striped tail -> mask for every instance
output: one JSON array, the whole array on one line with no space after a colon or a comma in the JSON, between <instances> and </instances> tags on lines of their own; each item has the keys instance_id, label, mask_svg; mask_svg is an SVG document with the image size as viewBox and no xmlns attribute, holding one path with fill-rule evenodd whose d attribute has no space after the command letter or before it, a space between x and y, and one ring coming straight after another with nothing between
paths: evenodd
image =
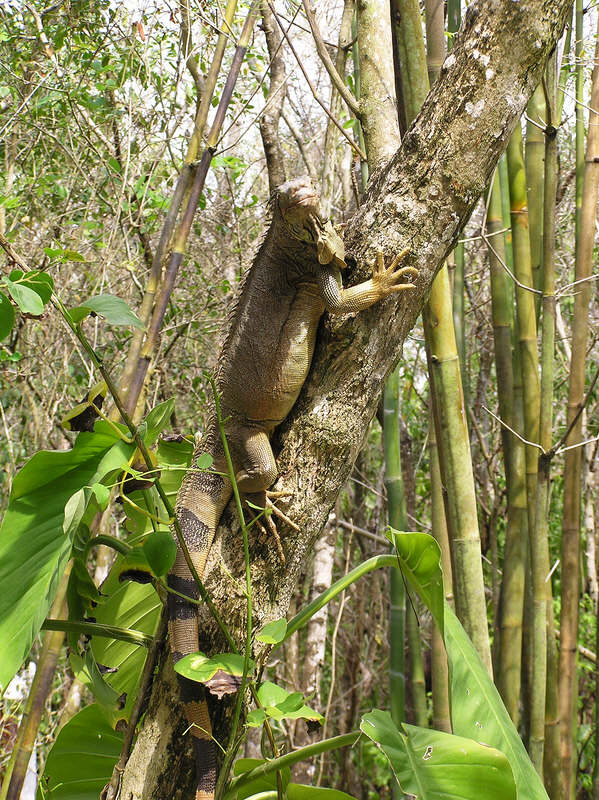
<instances>
[{"instance_id":1,"label":"striped tail","mask_svg":"<svg viewBox=\"0 0 599 800\"><path fill-rule=\"evenodd\" d=\"M210 472L194 472L190 470L185 477L178 496L176 512L192 562L200 578L203 577L208 554L219 519L232 493L232 485L226 477ZM192 736L197 770L196 800L213 800L216 783L216 753L209 714L203 687L198 683L178 675L186 715ZM174 594L168 593L168 621L170 644L174 663L199 649L198 636L197 606ZM168 577L168 586L174 590L194 599L199 599L199 593L182 551L178 543L176 560ZM226 463L218 447L214 447L214 471L226 473ZM196 447L192 467L199 454L206 451L205 445Z\"/></svg>"}]
</instances>

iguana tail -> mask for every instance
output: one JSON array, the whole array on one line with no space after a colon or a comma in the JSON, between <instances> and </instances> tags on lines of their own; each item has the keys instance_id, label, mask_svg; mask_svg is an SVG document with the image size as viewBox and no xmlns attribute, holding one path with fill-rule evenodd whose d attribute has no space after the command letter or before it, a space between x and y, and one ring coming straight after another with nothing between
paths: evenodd
<instances>
[{"instance_id":1,"label":"iguana tail","mask_svg":"<svg viewBox=\"0 0 599 800\"><path fill-rule=\"evenodd\" d=\"M203 577L207 557L219 519L232 493L231 481L221 474L194 471L193 466L198 455L208 451L213 455L215 472L226 473L226 465L220 443L214 440L197 445L192 462L192 466L186 475L178 495L176 512L190 556L199 577ZM216 781L216 754L208 709L202 686L198 683L179 676L185 711L193 740L197 769L197 779L196 800L213 800ZM174 664L187 654L199 651L197 605L169 592L168 601L169 636ZM168 578L169 587L175 591L197 600L200 594L179 545L176 559Z\"/></svg>"}]
</instances>

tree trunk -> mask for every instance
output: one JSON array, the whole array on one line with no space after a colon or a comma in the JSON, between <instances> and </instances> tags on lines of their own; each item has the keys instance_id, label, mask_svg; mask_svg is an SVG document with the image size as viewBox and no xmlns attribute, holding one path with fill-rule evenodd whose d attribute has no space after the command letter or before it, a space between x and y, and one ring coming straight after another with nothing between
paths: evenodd
<instances>
[{"instance_id":1,"label":"tree trunk","mask_svg":"<svg viewBox=\"0 0 599 800\"><path fill-rule=\"evenodd\" d=\"M321 327L310 375L291 414L275 434L273 444L282 477L277 484L295 492L287 512L300 527L300 533L281 530L288 562L282 567L274 546L268 550L254 540L251 546L255 625L286 614L288 604L306 556L323 526L359 450L388 375L396 363L403 342L421 310L432 281L489 180L496 163L540 76L547 56L560 36L570 4L569 0L523 0L517 4L502 0L481 0L470 5L458 40L423 108L392 160L373 175L365 201L348 226L347 252L361 267L348 270L351 284L368 275L377 249L391 256L410 246L410 262L420 270L416 289L359 314L337 320L326 317ZM173 696L160 701L162 684L159 679L124 777L123 800L165 796L160 787L183 785L194 771L189 762L166 752L163 758L147 758L162 741L175 741L173 730L182 717L173 714ZM242 641L245 616L245 595L234 578L243 574L244 562L231 509L224 512L207 567L205 584L231 629ZM223 649L213 624L202 614L203 648ZM218 741L227 741L227 718L221 703L213 723Z\"/></svg>"}]
</instances>

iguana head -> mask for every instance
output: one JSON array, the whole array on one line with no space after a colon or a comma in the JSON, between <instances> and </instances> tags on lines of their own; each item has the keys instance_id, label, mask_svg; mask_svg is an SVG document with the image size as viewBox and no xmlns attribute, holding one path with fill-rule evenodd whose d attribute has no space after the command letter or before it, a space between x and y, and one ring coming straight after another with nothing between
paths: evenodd
<instances>
[{"instance_id":1,"label":"iguana head","mask_svg":"<svg viewBox=\"0 0 599 800\"><path fill-rule=\"evenodd\" d=\"M322 265L334 262L338 268L345 268L345 253L343 241L337 233L328 218L323 215L320 204L320 198L310 179L305 176L287 182L279 186L275 191L273 199L277 206L289 234L298 240L313 243L316 247L318 260Z\"/></svg>"}]
</instances>

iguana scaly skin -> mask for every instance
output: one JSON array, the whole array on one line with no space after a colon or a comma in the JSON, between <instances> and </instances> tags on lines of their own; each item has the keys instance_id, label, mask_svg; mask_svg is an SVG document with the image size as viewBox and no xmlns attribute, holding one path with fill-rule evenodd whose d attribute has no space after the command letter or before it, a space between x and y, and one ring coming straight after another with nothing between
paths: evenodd
<instances>
[{"instance_id":1,"label":"iguana scaly skin","mask_svg":"<svg viewBox=\"0 0 599 800\"><path fill-rule=\"evenodd\" d=\"M329 221L321 215L319 198L308 178L300 178L280 185L272 197L272 222L243 284L229 321L229 329L217 367L216 384L238 488L245 494L264 493L277 477L277 466L269 441L274 428L284 420L295 403L310 368L318 324L323 312L344 313L362 310L394 292L413 287L399 282L406 273L417 274L413 267L397 269L405 251L386 268L379 253L372 278L347 290L342 287L341 270L346 266L343 242ZM218 474L189 471L178 494L176 512L191 558L199 576L203 576L206 560L220 517L232 493L231 480ZM181 679L186 714L191 727L198 769L197 800L213 800L217 764L206 701L197 699L198 684ZM196 606L173 594L169 594L169 628L173 661L198 650ZM213 457L213 472L228 473L218 428L214 418L195 450L192 465L199 454L207 452ZM170 588L197 599L198 592L180 547L169 580Z\"/></svg>"}]
</instances>

